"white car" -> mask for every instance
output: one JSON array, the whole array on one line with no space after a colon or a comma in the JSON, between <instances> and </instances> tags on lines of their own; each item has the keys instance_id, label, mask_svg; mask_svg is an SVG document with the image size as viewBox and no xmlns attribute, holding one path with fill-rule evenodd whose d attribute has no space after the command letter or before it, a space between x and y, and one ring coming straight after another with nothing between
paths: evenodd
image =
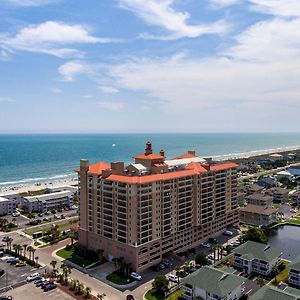
<instances>
[{"instance_id":1,"label":"white car","mask_svg":"<svg viewBox=\"0 0 300 300\"><path fill-rule=\"evenodd\" d=\"M201 244L202 247L209 248L211 247L211 244L209 243L205 243L205 242Z\"/></svg>"},{"instance_id":2,"label":"white car","mask_svg":"<svg viewBox=\"0 0 300 300\"><path fill-rule=\"evenodd\" d=\"M169 281L173 282L178 283L179 279L176 275L170 274L168 277Z\"/></svg>"},{"instance_id":3,"label":"white car","mask_svg":"<svg viewBox=\"0 0 300 300\"><path fill-rule=\"evenodd\" d=\"M13 218L14 217L16 217L20 216L20 213L19 212L16 212L12 213Z\"/></svg>"},{"instance_id":4,"label":"white car","mask_svg":"<svg viewBox=\"0 0 300 300\"><path fill-rule=\"evenodd\" d=\"M228 236L232 236L233 234L233 232L229 230L226 230L223 234Z\"/></svg>"},{"instance_id":5,"label":"white car","mask_svg":"<svg viewBox=\"0 0 300 300\"><path fill-rule=\"evenodd\" d=\"M138 273L132 272L130 276L132 278L139 281L143 278L138 274Z\"/></svg>"},{"instance_id":6,"label":"white car","mask_svg":"<svg viewBox=\"0 0 300 300\"><path fill-rule=\"evenodd\" d=\"M40 278L40 274L38 273L34 273L30 275L26 278L27 282L30 282Z\"/></svg>"}]
</instances>

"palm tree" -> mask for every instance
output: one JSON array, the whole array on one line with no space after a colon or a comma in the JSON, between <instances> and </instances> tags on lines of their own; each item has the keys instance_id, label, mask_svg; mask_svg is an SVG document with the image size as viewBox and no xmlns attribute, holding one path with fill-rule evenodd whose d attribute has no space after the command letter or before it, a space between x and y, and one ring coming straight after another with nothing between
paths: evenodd
<instances>
[{"instance_id":1,"label":"palm tree","mask_svg":"<svg viewBox=\"0 0 300 300\"><path fill-rule=\"evenodd\" d=\"M71 279L71 288L72 290L76 290L77 285L79 281L75 279Z\"/></svg>"},{"instance_id":2,"label":"palm tree","mask_svg":"<svg viewBox=\"0 0 300 300\"><path fill-rule=\"evenodd\" d=\"M71 230L71 233L70 231L69 236L71 240L71 246L73 246L75 237L75 232Z\"/></svg>"},{"instance_id":3,"label":"palm tree","mask_svg":"<svg viewBox=\"0 0 300 300\"><path fill-rule=\"evenodd\" d=\"M33 247L32 246L28 246L27 249L27 250L29 253L29 260L31 260L31 256L33 249Z\"/></svg>"},{"instance_id":4,"label":"palm tree","mask_svg":"<svg viewBox=\"0 0 300 300\"><path fill-rule=\"evenodd\" d=\"M26 251L28 246L29 245L25 244L23 245L24 255L25 259L26 257Z\"/></svg>"},{"instance_id":5,"label":"palm tree","mask_svg":"<svg viewBox=\"0 0 300 300\"><path fill-rule=\"evenodd\" d=\"M34 260L34 256L36 249L32 247L32 260Z\"/></svg>"},{"instance_id":6,"label":"palm tree","mask_svg":"<svg viewBox=\"0 0 300 300\"><path fill-rule=\"evenodd\" d=\"M91 293L91 288L87 286L85 288L85 294L86 298L89 298Z\"/></svg>"},{"instance_id":7,"label":"palm tree","mask_svg":"<svg viewBox=\"0 0 300 300\"><path fill-rule=\"evenodd\" d=\"M56 267L55 269L57 262L58 261L52 260L50 263L51 267L52 265L53 271L52 269L52 274L55 278L56 274Z\"/></svg>"},{"instance_id":8,"label":"palm tree","mask_svg":"<svg viewBox=\"0 0 300 300\"><path fill-rule=\"evenodd\" d=\"M12 218L12 221L10 221L14 224L12 225L15 225L16 219L17 218Z\"/></svg>"},{"instance_id":9,"label":"palm tree","mask_svg":"<svg viewBox=\"0 0 300 300\"><path fill-rule=\"evenodd\" d=\"M13 249L15 253L16 256L17 254L17 247L18 245L17 244L13 244Z\"/></svg>"},{"instance_id":10,"label":"palm tree","mask_svg":"<svg viewBox=\"0 0 300 300\"><path fill-rule=\"evenodd\" d=\"M35 260L36 265L38 265L38 261L39 257L37 256L36 255Z\"/></svg>"},{"instance_id":11,"label":"palm tree","mask_svg":"<svg viewBox=\"0 0 300 300\"><path fill-rule=\"evenodd\" d=\"M97 297L99 300L103 300L104 298L105 296L106 298L106 294L104 293L101 294L99 293L98 292Z\"/></svg>"},{"instance_id":12,"label":"palm tree","mask_svg":"<svg viewBox=\"0 0 300 300\"><path fill-rule=\"evenodd\" d=\"M61 268L63 273L64 283L67 284L68 280L68 276L71 272L70 268L65 264L62 264L60 268Z\"/></svg>"}]
</instances>

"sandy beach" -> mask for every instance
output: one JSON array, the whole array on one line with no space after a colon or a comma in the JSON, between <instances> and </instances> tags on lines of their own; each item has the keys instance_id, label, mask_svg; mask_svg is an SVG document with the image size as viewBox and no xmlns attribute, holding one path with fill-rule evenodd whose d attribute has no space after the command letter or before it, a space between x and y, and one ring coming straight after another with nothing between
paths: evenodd
<instances>
[{"instance_id":1,"label":"sandy beach","mask_svg":"<svg viewBox=\"0 0 300 300\"><path fill-rule=\"evenodd\" d=\"M50 182L35 183L18 185L14 186L6 186L0 187L0 195L1 193L12 192L16 192L20 193L24 192L40 190L50 187L56 187L64 185L75 185L79 184L77 178L71 178L73 179L54 180Z\"/></svg>"}]
</instances>

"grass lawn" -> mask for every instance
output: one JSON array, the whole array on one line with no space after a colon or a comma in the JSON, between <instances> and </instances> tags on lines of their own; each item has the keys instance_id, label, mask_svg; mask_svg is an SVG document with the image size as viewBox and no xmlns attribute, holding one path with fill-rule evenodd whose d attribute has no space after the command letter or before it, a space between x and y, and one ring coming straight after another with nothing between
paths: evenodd
<instances>
[{"instance_id":1,"label":"grass lawn","mask_svg":"<svg viewBox=\"0 0 300 300\"><path fill-rule=\"evenodd\" d=\"M68 260L71 262L76 264L82 267L85 267L89 265L98 261L99 260L93 260L81 257L73 253L75 249L67 250L64 248L65 249L58 250L56 253L56 255Z\"/></svg>"},{"instance_id":2,"label":"grass lawn","mask_svg":"<svg viewBox=\"0 0 300 300\"><path fill-rule=\"evenodd\" d=\"M145 298L148 300L177 300L183 293L183 289L179 289L171 294L166 298L163 297L165 296L156 293L152 290L151 290L146 293Z\"/></svg>"},{"instance_id":3,"label":"grass lawn","mask_svg":"<svg viewBox=\"0 0 300 300\"><path fill-rule=\"evenodd\" d=\"M113 283L120 285L124 285L129 283L133 281L132 280L124 277L122 277L118 274L115 272L112 273L108 275L107 275L106 279L112 282Z\"/></svg>"},{"instance_id":4,"label":"grass lawn","mask_svg":"<svg viewBox=\"0 0 300 300\"><path fill-rule=\"evenodd\" d=\"M288 271L287 267L289 263L288 261L283 261L284 266L285 264L285 269L280 272L277 276L276 275L273 282L272 280L272 284L275 285L279 284L281 281L285 282L288 278Z\"/></svg>"}]
</instances>

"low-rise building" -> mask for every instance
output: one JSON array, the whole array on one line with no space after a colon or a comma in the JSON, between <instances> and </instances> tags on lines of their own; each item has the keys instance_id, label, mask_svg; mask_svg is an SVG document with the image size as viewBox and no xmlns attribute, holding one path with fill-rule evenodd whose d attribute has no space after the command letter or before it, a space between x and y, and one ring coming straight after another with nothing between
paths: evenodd
<instances>
[{"instance_id":1,"label":"low-rise building","mask_svg":"<svg viewBox=\"0 0 300 300\"><path fill-rule=\"evenodd\" d=\"M278 153L274 153L274 154L269 155L269 160L274 162L278 161L282 161L284 159L283 155Z\"/></svg>"},{"instance_id":2,"label":"low-rise building","mask_svg":"<svg viewBox=\"0 0 300 300\"><path fill-rule=\"evenodd\" d=\"M278 209L277 209L270 207L265 206L255 205L248 204L247 206L243 207L240 208L239 213L240 222L245 224L257 226L262 226L266 227L275 222L276 222L278 213Z\"/></svg>"},{"instance_id":3,"label":"low-rise building","mask_svg":"<svg viewBox=\"0 0 300 300\"><path fill-rule=\"evenodd\" d=\"M24 209L29 212L35 211L38 212L44 212L52 209L61 208L65 206L69 207L73 205L73 196L72 192L68 191L61 191L63 192L58 192L41 195L36 196L24 197L23 204Z\"/></svg>"},{"instance_id":4,"label":"low-rise building","mask_svg":"<svg viewBox=\"0 0 300 300\"><path fill-rule=\"evenodd\" d=\"M12 203L14 212L16 208L16 207L21 204L22 204L23 198L18 192L14 191L8 191L6 192L0 193L0 197L10 200L13 204Z\"/></svg>"},{"instance_id":5,"label":"low-rise building","mask_svg":"<svg viewBox=\"0 0 300 300\"><path fill-rule=\"evenodd\" d=\"M288 281L289 283L298 287L300 287L300 255L299 255L290 263L288 267L289 271Z\"/></svg>"},{"instance_id":6,"label":"low-rise building","mask_svg":"<svg viewBox=\"0 0 300 300\"><path fill-rule=\"evenodd\" d=\"M47 192L52 193L66 191L72 192L73 194L74 195L78 193L78 186L64 185L60 186L50 187L46 188L46 190Z\"/></svg>"},{"instance_id":7,"label":"low-rise building","mask_svg":"<svg viewBox=\"0 0 300 300\"><path fill-rule=\"evenodd\" d=\"M280 181L281 179L285 179L291 181L293 177L293 176L290 172L286 171L281 171L276 174L276 178Z\"/></svg>"},{"instance_id":8,"label":"low-rise building","mask_svg":"<svg viewBox=\"0 0 300 300\"><path fill-rule=\"evenodd\" d=\"M245 199L246 193L242 192L238 192L237 195L237 199L239 206L244 206L246 205L246 201Z\"/></svg>"},{"instance_id":9,"label":"low-rise building","mask_svg":"<svg viewBox=\"0 0 300 300\"><path fill-rule=\"evenodd\" d=\"M258 185L264 188L269 188L276 187L277 185L277 181L274 179L270 177L264 177L266 178L262 178L257 181L257 185Z\"/></svg>"},{"instance_id":10,"label":"low-rise building","mask_svg":"<svg viewBox=\"0 0 300 300\"><path fill-rule=\"evenodd\" d=\"M14 212L14 208L13 201L2 197L0 197L0 216L9 215L10 215Z\"/></svg>"},{"instance_id":11,"label":"low-rise building","mask_svg":"<svg viewBox=\"0 0 300 300\"><path fill-rule=\"evenodd\" d=\"M300 206L300 191L298 191L294 192L292 195L291 193L291 198L293 205L295 205Z\"/></svg>"},{"instance_id":12,"label":"low-rise building","mask_svg":"<svg viewBox=\"0 0 300 300\"><path fill-rule=\"evenodd\" d=\"M283 204L287 202L288 200L289 195L289 191L287 189L279 187L276 187L269 189L264 192L268 195L274 196L273 197L273 202L275 203L279 203Z\"/></svg>"},{"instance_id":13,"label":"low-rise building","mask_svg":"<svg viewBox=\"0 0 300 300\"><path fill-rule=\"evenodd\" d=\"M250 195L256 193L261 193L264 189L264 188L256 184L250 184L246 186L245 187L245 191L247 195Z\"/></svg>"},{"instance_id":14,"label":"low-rise building","mask_svg":"<svg viewBox=\"0 0 300 300\"><path fill-rule=\"evenodd\" d=\"M242 269L246 274L257 273L255 274L267 275L271 272L273 267L277 265L280 261L280 259L282 252L280 249L264 244L251 241L247 241L247 242L239 246L232 251L234 254L234 262L233 264L235 268Z\"/></svg>"},{"instance_id":15,"label":"low-rise building","mask_svg":"<svg viewBox=\"0 0 300 300\"><path fill-rule=\"evenodd\" d=\"M256 193L246 196L245 201L246 199L247 204L261 206L272 207L273 201L273 196L269 195L267 195L260 193Z\"/></svg>"},{"instance_id":16,"label":"low-rise building","mask_svg":"<svg viewBox=\"0 0 300 300\"><path fill-rule=\"evenodd\" d=\"M294 176L300 176L300 165L294 165L288 168L288 172L289 172Z\"/></svg>"},{"instance_id":17,"label":"low-rise building","mask_svg":"<svg viewBox=\"0 0 300 300\"><path fill-rule=\"evenodd\" d=\"M194 272L182 280L182 286L184 291L183 296L184 299L189 300L198 299L197 297L204 300L216 300L220 299L225 300L230 300L239 299L242 295L244 291L244 284L246 280L245 278L211 267L206 266Z\"/></svg>"},{"instance_id":18,"label":"low-rise building","mask_svg":"<svg viewBox=\"0 0 300 300\"><path fill-rule=\"evenodd\" d=\"M248 299L251 300L299 300L300 298L300 291L296 289L288 287L283 290L270 286L265 285L261 288L253 295Z\"/></svg>"}]
</instances>

